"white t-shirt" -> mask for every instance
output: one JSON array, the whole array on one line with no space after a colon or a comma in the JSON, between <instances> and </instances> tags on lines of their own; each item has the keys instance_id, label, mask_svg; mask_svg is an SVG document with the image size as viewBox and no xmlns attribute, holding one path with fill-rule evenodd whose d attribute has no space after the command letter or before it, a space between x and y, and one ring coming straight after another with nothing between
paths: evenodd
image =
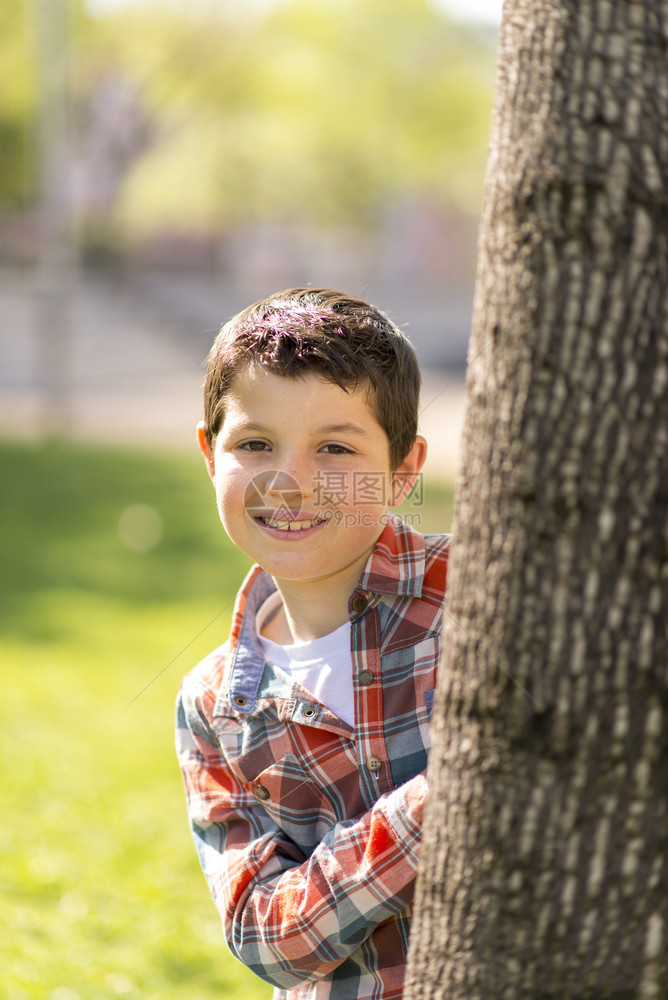
<instances>
[{"instance_id":1,"label":"white t-shirt","mask_svg":"<svg viewBox=\"0 0 668 1000\"><path fill-rule=\"evenodd\" d=\"M261 606L256 615L256 631L266 659L278 667L309 691L349 725L354 726L354 697L352 675L351 642L351 623L347 621L335 631L317 639L286 645L279 644L261 635L261 630L269 618L281 607L280 593L275 592Z\"/></svg>"}]
</instances>

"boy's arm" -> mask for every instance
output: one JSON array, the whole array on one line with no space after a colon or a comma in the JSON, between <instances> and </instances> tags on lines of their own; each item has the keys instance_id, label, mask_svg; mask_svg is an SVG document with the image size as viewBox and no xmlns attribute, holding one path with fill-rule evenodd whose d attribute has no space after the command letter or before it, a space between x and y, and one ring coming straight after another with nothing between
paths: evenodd
<instances>
[{"instance_id":1,"label":"boy's arm","mask_svg":"<svg viewBox=\"0 0 668 1000\"><path fill-rule=\"evenodd\" d=\"M233 953L257 975L278 987L289 988L328 974L357 949L379 924L405 909L413 897L427 784L423 774L381 797L365 815L334 825L308 858L285 836L251 793L229 772L203 715L192 703L187 712L181 695L178 706L177 747L188 798L190 820L202 867L222 919L226 938Z\"/></svg>"}]
</instances>

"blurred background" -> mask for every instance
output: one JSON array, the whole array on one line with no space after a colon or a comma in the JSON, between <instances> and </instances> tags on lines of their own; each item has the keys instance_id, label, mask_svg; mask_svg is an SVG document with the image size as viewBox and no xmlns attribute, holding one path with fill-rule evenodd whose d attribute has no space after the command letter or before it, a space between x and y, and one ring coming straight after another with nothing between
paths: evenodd
<instances>
[{"instance_id":1,"label":"blurred background","mask_svg":"<svg viewBox=\"0 0 668 1000\"><path fill-rule=\"evenodd\" d=\"M0 16L0 610L0 654L3 664L3 770L0 887L7 929L0 944L0 988L8 999L88 1000L117 997L266 997L271 993L228 957L191 847L171 743L171 707L180 676L226 636L233 598L247 565L225 540L193 441L200 414L204 359L219 325L244 305L288 285L329 285L365 297L387 312L413 340L423 369L422 429L431 444L424 504L410 511L424 531L448 529L464 397L464 376L501 0L102 0L3 0Z\"/></svg>"}]
</instances>

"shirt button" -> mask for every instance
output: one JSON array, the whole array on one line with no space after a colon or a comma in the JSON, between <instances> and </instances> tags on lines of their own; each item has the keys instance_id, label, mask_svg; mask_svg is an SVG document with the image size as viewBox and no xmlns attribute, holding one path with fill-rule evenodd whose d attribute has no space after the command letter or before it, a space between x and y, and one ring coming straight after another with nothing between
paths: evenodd
<instances>
[{"instance_id":1,"label":"shirt button","mask_svg":"<svg viewBox=\"0 0 668 1000\"><path fill-rule=\"evenodd\" d=\"M379 758L375 756L370 756L366 762L366 766L368 770L374 773L379 771L382 766L382 762Z\"/></svg>"},{"instance_id":2,"label":"shirt button","mask_svg":"<svg viewBox=\"0 0 668 1000\"><path fill-rule=\"evenodd\" d=\"M366 669L360 673L359 677L359 681L361 685L367 686L373 682L374 676L370 670Z\"/></svg>"},{"instance_id":3,"label":"shirt button","mask_svg":"<svg viewBox=\"0 0 668 1000\"><path fill-rule=\"evenodd\" d=\"M268 789L262 785L258 785L256 789L256 797L262 801L266 801L270 799L270 793Z\"/></svg>"},{"instance_id":4,"label":"shirt button","mask_svg":"<svg viewBox=\"0 0 668 1000\"><path fill-rule=\"evenodd\" d=\"M362 594L358 594L352 599L351 606L354 612L358 613L364 611L367 606L368 600Z\"/></svg>"}]
</instances>

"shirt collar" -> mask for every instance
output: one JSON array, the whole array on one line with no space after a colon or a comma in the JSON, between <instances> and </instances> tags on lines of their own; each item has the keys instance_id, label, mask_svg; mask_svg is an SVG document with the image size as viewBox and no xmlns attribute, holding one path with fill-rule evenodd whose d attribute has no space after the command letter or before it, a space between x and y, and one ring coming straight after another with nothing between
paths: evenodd
<instances>
[{"instance_id":1,"label":"shirt collar","mask_svg":"<svg viewBox=\"0 0 668 1000\"><path fill-rule=\"evenodd\" d=\"M230 668L227 692L224 684L219 694L213 715L225 714L225 695L241 714L249 714L253 710L264 667L264 655L259 642L255 625L257 611L276 588L274 580L256 564L249 572L238 594L233 614L229 643Z\"/></svg>"},{"instance_id":2,"label":"shirt collar","mask_svg":"<svg viewBox=\"0 0 668 1000\"><path fill-rule=\"evenodd\" d=\"M238 595L233 615L229 646L231 665L229 681L228 696L234 707L244 714L248 714L253 710L264 666L264 655L256 633L255 620L258 609L276 588L272 577L256 565L249 572ZM392 515L376 543L358 582L356 590L391 596L421 597L425 571L425 537L410 527L398 516ZM222 690L214 714L223 711Z\"/></svg>"},{"instance_id":3,"label":"shirt collar","mask_svg":"<svg viewBox=\"0 0 668 1000\"><path fill-rule=\"evenodd\" d=\"M424 536L410 527L398 515L392 515L376 544L363 571L356 589L385 595L396 596L421 597L425 571L425 543Z\"/></svg>"}]
</instances>

